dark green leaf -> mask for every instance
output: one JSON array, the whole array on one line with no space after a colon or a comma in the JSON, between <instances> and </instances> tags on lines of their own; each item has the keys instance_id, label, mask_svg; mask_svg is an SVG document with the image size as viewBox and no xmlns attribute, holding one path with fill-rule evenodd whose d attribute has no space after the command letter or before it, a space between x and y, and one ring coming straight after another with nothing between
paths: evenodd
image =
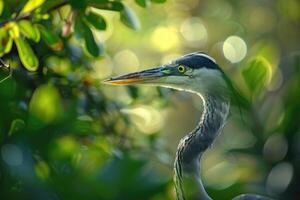
<instances>
[{"instance_id":1,"label":"dark green leaf","mask_svg":"<svg viewBox=\"0 0 300 200\"><path fill-rule=\"evenodd\" d=\"M110 2L107 0L87 0L88 5L93 6L93 5L96 6L98 5L99 6L103 5L105 3Z\"/></svg>"},{"instance_id":2,"label":"dark green leaf","mask_svg":"<svg viewBox=\"0 0 300 200\"><path fill-rule=\"evenodd\" d=\"M79 37L83 38L85 42L85 46L87 50L92 56L97 57L99 56L100 52L99 48L95 40L92 32L90 29L84 22L80 16L77 16L75 22L75 30Z\"/></svg>"},{"instance_id":3,"label":"dark green leaf","mask_svg":"<svg viewBox=\"0 0 300 200\"><path fill-rule=\"evenodd\" d=\"M139 96L139 91L137 87L133 86L129 86L128 89L130 95L133 99L137 99Z\"/></svg>"},{"instance_id":4,"label":"dark green leaf","mask_svg":"<svg viewBox=\"0 0 300 200\"><path fill-rule=\"evenodd\" d=\"M36 42L38 42L40 39L40 33L37 27L32 24L29 20L20 20L18 23L18 25L20 28L21 33L26 37Z\"/></svg>"},{"instance_id":5,"label":"dark green leaf","mask_svg":"<svg viewBox=\"0 0 300 200\"><path fill-rule=\"evenodd\" d=\"M135 0L136 3L140 6L145 8L146 7L150 6L151 2L150 0Z\"/></svg>"},{"instance_id":6,"label":"dark green leaf","mask_svg":"<svg viewBox=\"0 0 300 200\"><path fill-rule=\"evenodd\" d=\"M270 79L271 73L271 67L269 62L263 57L257 57L249 62L245 68L242 71L243 76L246 83L251 92L253 93L262 89L263 85L264 87Z\"/></svg>"},{"instance_id":7,"label":"dark green leaf","mask_svg":"<svg viewBox=\"0 0 300 200\"><path fill-rule=\"evenodd\" d=\"M132 29L136 30L140 28L140 23L137 17L133 11L128 7L122 3L117 1L112 1L114 2L110 2L98 4L93 4L90 6L100 9L111 10L120 12L120 17L122 22L127 26Z\"/></svg>"},{"instance_id":8,"label":"dark green leaf","mask_svg":"<svg viewBox=\"0 0 300 200\"><path fill-rule=\"evenodd\" d=\"M124 24L130 28L135 29L133 30L138 30L140 27L140 23L137 17L133 11L128 7L126 5L122 5L125 7L123 9L120 13L121 20Z\"/></svg>"},{"instance_id":9,"label":"dark green leaf","mask_svg":"<svg viewBox=\"0 0 300 200\"><path fill-rule=\"evenodd\" d=\"M83 38L84 34L84 28L86 28L86 26L82 20L82 15L78 15L75 19L75 24L74 26L75 32L78 37Z\"/></svg>"},{"instance_id":10,"label":"dark green leaf","mask_svg":"<svg viewBox=\"0 0 300 200\"><path fill-rule=\"evenodd\" d=\"M38 25L38 28L40 31L42 38L45 42L52 50L57 51L61 50L63 47L63 43L59 36L56 34L50 31L43 26L42 25Z\"/></svg>"},{"instance_id":11,"label":"dark green leaf","mask_svg":"<svg viewBox=\"0 0 300 200\"><path fill-rule=\"evenodd\" d=\"M105 30L106 28L106 22L104 18L100 15L93 12L89 12L85 17L85 18L88 23L89 24L95 28L99 30Z\"/></svg>"},{"instance_id":12,"label":"dark green leaf","mask_svg":"<svg viewBox=\"0 0 300 200\"><path fill-rule=\"evenodd\" d=\"M14 38L14 40L15 44L16 44L20 59L25 68L30 71L36 71L38 68L39 63L38 59L30 46L26 40L20 37L16 38Z\"/></svg>"},{"instance_id":13,"label":"dark green leaf","mask_svg":"<svg viewBox=\"0 0 300 200\"><path fill-rule=\"evenodd\" d=\"M124 7L124 6L121 2L115 1L110 1L112 2L108 2L99 4L90 4L90 6L100 9L108 10L117 11L122 11Z\"/></svg>"},{"instance_id":14,"label":"dark green leaf","mask_svg":"<svg viewBox=\"0 0 300 200\"><path fill-rule=\"evenodd\" d=\"M87 6L87 2L84 0L70 0L70 5L71 3L72 8L82 12L83 14Z\"/></svg>"},{"instance_id":15,"label":"dark green leaf","mask_svg":"<svg viewBox=\"0 0 300 200\"><path fill-rule=\"evenodd\" d=\"M88 51L92 56L97 57L99 56L100 52L97 44L92 33L92 31L88 28L87 28L84 33L85 44Z\"/></svg>"}]
</instances>

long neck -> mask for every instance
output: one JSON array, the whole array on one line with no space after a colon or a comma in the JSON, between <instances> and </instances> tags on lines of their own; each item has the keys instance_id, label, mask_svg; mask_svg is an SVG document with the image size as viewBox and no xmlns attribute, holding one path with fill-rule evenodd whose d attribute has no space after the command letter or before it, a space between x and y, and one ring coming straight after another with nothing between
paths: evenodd
<instances>
[{"instance_id":1,"label":"long neck","mask_svg":"<svg viewBox=\"0 0 300 200\"><path fill-rule=\"evenodd\" d=\"M215 139L221 131L225 123L229 109L229 101L224 98L207 94L203 95L199 94L203 101L204 109L200 122L194 130L183 138L181 140L178 146L175 162L174 164L175 172L174 178L177 196L177 200L209 200L211 199L206 192L203 186L200 175L200 162L202 155L207 148L211 146Z\"/></svg>"}]
</instances>

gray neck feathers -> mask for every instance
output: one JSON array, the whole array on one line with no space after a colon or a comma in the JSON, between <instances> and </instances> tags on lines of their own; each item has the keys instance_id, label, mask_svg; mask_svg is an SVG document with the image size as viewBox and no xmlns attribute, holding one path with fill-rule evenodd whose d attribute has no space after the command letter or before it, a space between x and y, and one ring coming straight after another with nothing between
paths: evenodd
<instances>
[{"instance_id":1,"label":"gray neck feathers","mask_svg":"<svg viewBox=\"0 0 300 200\"><path fill-rule=\"evenodd\" d=\"M183 138L181 140L178 147L174 166L175 170L175 177L174 175L177 196L178 200L209 200L211 199L206 192L203 186L200 175L200 163L201 157L205 150L212 145L212 144L221 131L225 123L229 110L229 100L220 97L207 94L203 95L199 94L203 101L204 109L200 122L194 130Z\"/></svg>"}]
</instances>

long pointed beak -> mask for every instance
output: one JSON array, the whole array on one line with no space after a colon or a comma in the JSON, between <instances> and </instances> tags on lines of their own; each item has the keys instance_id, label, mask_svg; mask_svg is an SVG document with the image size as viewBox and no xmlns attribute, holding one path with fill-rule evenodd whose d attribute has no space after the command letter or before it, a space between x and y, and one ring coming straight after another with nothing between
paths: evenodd
<instances>
[{"instance_id":1,"label":"long pointed beak","mask_svg":"<svg viewBox=\"0 0 300 200\"><path fill-rule=\"evenodd\" d=\"M160 78L166 75L165 71L163 67L157 67L159 68L155 68L141 71L127 74L111 78L103 81L103 83L107 84L116 85L127 85L143 83L151 83Z\"/></svg>"}]
</instances>

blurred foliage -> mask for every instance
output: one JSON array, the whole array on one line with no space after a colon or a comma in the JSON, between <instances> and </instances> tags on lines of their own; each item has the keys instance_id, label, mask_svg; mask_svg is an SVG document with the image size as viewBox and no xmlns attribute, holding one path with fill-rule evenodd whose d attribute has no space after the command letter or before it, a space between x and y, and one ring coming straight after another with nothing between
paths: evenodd
<instances>
[{"instance_id":1,"label":"blurred foliage","mask_svg":"<svg viewBox=\"0 0 300 200\"><path fill-rule=\"evenodd\" d=\"M231 115L223 133L204 157L202 171L205 185L210 195L215 199L229 199L241 193L260 193L279 199L299 199L300 177L300 100L300 53L299 48L300 2L295 0L260 1L196 0L130 0L126 1L98 0L14 0L6 1L0 0L0 56L3 61L0 68L0 199L105 199L156 200L175 199L172 177L172 168L176 147L180 137L192 129L198 121L202 108L201 100L191 95L160 88L136 87L113 87L100 85L101 80L111 76L158 65L188 52L205 51L214 57L241 93L241 97L248 100L251 106L239 112L241 105L233 106Z\"/></svg>"}]
</instances>

